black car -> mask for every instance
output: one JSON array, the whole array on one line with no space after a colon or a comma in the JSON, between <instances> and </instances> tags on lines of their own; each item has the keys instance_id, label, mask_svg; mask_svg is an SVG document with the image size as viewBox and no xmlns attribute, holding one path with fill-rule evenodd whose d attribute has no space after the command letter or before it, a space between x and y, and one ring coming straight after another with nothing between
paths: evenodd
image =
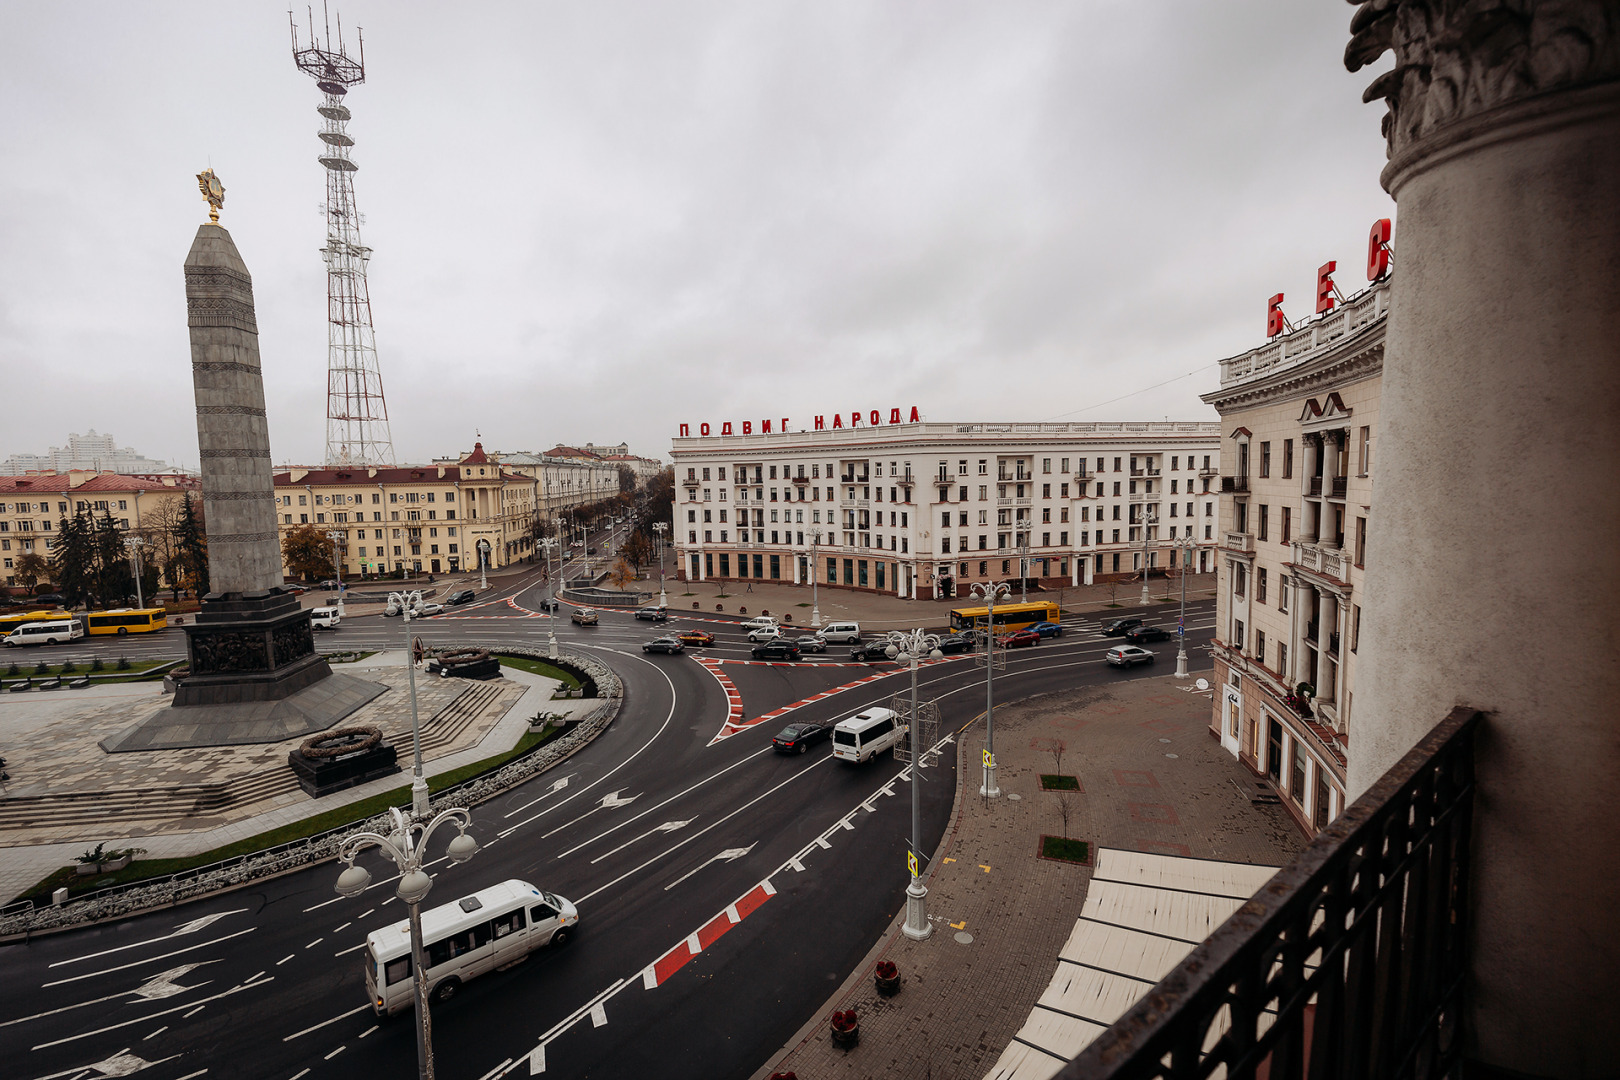
<instances>
[{"instance_id":1,"label":"black car","mask_svg":"<svg viewBox=\"0 0 1620 1080\"><path fill-rule=\"evenodd\" d=\"M1125 635L1126 641L1132 644L1139 644L1149 641L1160 641L1169 640L1172 636L1170 632L1159 626L1138 626L1128 631Z\"/></svg>"},{"instance_id":2,"label":"black car","mask_svg":"<svg viewBox=\"0 0 1620 1080\"><path fill-rule=\"evenodd\" d=\"M1105 636L1120 636L1143 624L1142 618L1132 617L1117 619L1104 625L1101 631Z\"/></svg>"},{"instance_id":3,"label":"black car","mask_svg":"<svg viewBox=\"0 0 1620 1080\"><path fill-rule=\"evenodd\" d=\"M548 597L540 601L539 607L542 612L554 612L558 610L558 603L556 599Z\"/></svg>"},{"instance_id":4,"label":"black car","mask_svg":"<svg viewBox=\"0 0 1620 1080\"><path fill-rule=\"evenodd\" d=\"M850 660L854 662L870 662L889 659L886 651L889 647L889 643L885 640L880 639L857 644L851 649Z\"/></svg>"},{"instance_id":5,"label":"black car","mask_svg":"<svg viewBox=\"0 0 1620 1080\"><path fill-rule=\"evenodd\" d=\"M677 638L670 636L663 636L645 643L642 647L644 651L649 653L658 652L673 654L681 653L684 649L683 643Z\"/></svg>"},{"instance_id":6,"label":"black car","mask_svg":"<svg viewBox=\"0 0 1620 1080\"><path fill-rule=\"evenodd\" d=\"M25 604L41 607L59 607L64 605L65 599L61 594L47 593L23 599Z\"/></svg>"},{"instance_id":7,"label":"black car","mask_svg":"<svg viewBox=\"0 0 1620 1080\"><path fill-rule=\"evenodd\" d=\"M941 638L938 645L938 650L943 654L948 655L972 652L976 649L976 643L972 635L962 634L953 634Z\"/></svg>"},{"instance_id":8,"label":"black car","mask_svg":"<svg viewBox=\"0 0 1620 1080\"><path fill-rule=\"evenodd\" d=\"M792 723L774 737L773 743L778 752L793 753L805 753L812 744L829 739L833 727L829 724L807 722Z\"/></svg>"},{"instance_id":9,"label":"black car","mask_svg":"<svg viewBox=\"0 0 1620 1080\"><path fill-rule=\"evenodd\" d=\"M475 592L471 589L463 589L452 594L444 601L448 605L459 605L469 603L475 599Z\"/></svg>"},{"instance_id":10,"label":"black car","mask_svg":"<svg viewBox=\"0 0 1620 1080\"><path fill-rule=\"evenodd\" d=\"M635 618L639 620L648 620L656 622L664 622L668 617L666 608L653 606L639 609L635 613Z\"/></svg>"},{"instance_id":11,"label":"black car","mask_svg":"<svg viewBox=\"0 0 1620 1080\"><path fill-rule=\"evenodd\" d=\"M784 639L776 639L754 646L751 651L752 658L756 660L779 660L796 661L800 659L801 651L797 643Z\"/></svg>"}]
</instances>

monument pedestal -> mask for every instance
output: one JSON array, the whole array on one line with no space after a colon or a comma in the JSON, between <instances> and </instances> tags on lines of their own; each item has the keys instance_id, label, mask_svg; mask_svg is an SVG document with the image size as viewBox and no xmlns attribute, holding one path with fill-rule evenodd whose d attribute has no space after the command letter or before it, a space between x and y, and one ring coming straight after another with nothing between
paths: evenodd
<instances>
[{"instance_id":1,"label":"monument pedestal","mask_svg":"<svg viewBox=\"0 0 1620 1080\"><path fill-rule=\"evenodd\" d=\"M273 590L262 593L213 595L206 597L193 625L185 625L191 674L176 688L174 707L280 701L333 674L327 662L315 651L309 614L301 608L296 596Z\"/></svg>"}]
</instances>

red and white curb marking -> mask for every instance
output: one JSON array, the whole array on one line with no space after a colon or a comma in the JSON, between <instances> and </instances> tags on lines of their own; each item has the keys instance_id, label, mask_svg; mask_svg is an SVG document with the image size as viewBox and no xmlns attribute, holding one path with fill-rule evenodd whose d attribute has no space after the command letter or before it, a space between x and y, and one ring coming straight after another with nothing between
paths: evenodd
<instances>
[{"instance_id":1,"label":"red and white curb marking","mask_svg":"<svg viewBox=\"0 0 1620 1080\"><path fill-rule=\"evenodd\" d=\"M776 890L770 880L766 878L715 916L700 928L643 970L642 981L644 989L652 990L666 982L676 972L776 894Z\"/></svg>"},{"instance_id":2,"label":"red and white curb marking","mask_svg":"<svg viewBox=\"0 0 1620 1080\"><path fill-rule=\"evenodd\" d=\"M774 719L810 704L874 681L892 676L899 669L889 669L831 688L749 720L745 720L740 697L733 683L717 669L723 664L746 664L755 663L759 666L804 667L867 667L863 664L811 664L769 663L734 660L721 660L693 657L709 669L731 696L732 707L727 719L720 730L707 746L712 746L732 736L766 721ZM919 666L950 662L947 660L930 660Z\"/></svg>"},{"instance_id":3,"label":"red and white curb marking","mask_svg":"<svg viewBox=\"0 0 1620 1080\"><path fill-rule=\"evenodd\" d=\"M705 657L694 656L692 659L710 673L719 684L728 701L728 716L720 732L724 733L742 719L744 715L740 693L734 684L719 670L721 661ZM713 745L723 734L708 744Z\"/></svg>"}]
</instances>

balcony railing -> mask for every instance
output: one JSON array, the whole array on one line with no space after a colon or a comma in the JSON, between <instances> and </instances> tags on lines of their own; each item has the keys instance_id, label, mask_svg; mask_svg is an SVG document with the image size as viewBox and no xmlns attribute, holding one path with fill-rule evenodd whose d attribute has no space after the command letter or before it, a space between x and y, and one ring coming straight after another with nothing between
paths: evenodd
<instances>
[{"instance_id":1,"label":"balcony railing","mask_svg":"<svg viewBox=\"0 0 1620 1080\"><path fill-rule=\"evenodd\" d=\"M1225 538L1224 546L1231 550L1241 552L1254 552L1254 541L1253 534L1229 531L1224 534Z\"/></svg>"},{"instance_id":2,"label":"balcony railing","mask_svg":"<svg viewBox=\"0 0 1620 1080\"><path fill-rule=\"evenodd\" d=\"M1344 579L1344 559L1341 550L1332 550L1311 542L1297 542L1293 545L1295 565L1340 580Z\"/></svg>"},{"instance_id":3,"label":"balcony railing","mask_svg":"<svg viewBox=\"0 0 1620 1080\"><path fill-rule=\"evenodd\" d=\"M1060 1080L1165 1080L1222 1075L1233 1080L1304 1078L1442 1077L1454 1074L1464 1041L1458 1025L1469 964L1469 846L1474 788L1474 742L1482 714L1460 706L1435 728L1182 963L1057 1074Z\"/></svg>"},{"instance_id":4,"label":"balcony railing","mask_svg":"<svg viewBox=\"0 0 1620 1080\"><path fill-rule=\"evenodd\" d=\"M1308 494L1313 497L1321 497L1323 484L1322 477L1312 477L1309 484Z\"/></svg>"},{"instance_id":5,"label":"balcony railing","mask_svg":"<svg viewBox=\"0 0 1620 1080\"><path fill-rule=\"evenodd\" d=\"M1347 477L1342 476L1333 478L1330 497L1335 498L1345 498L1347 493Z\"/></svg>"},{"instance_id":6,"label":"balcony railing","mask_svg":"<svg viewBox=\"0 0 1620 1080\"><path fill-rule=\"evenodd\" d=\"M1236 493L1247 492L1249 488L1249 479L1248 476L1221 476L1221 493Z\"/></svg>"}]
</instances>

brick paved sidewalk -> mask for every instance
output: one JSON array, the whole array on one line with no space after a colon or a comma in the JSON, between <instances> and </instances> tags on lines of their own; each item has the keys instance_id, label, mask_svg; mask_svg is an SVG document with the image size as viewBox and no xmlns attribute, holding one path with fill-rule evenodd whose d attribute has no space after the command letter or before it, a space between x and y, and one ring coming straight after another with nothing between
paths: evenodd
<instances>
[{"instance_id":1,"label":"brick paved sidewalk","mask_svg":"<svg viewBox=\"0 0 1620 1080\"><path fill-rule=\"evenodd\" d=\"M1181 689L1193 682L1167 676L1038 697L996 709L996 744L1001 800L979 797L983 721L962 734L957 803L928 881L931 938L917 943L901 935L903 908L863 964L786 1047L754 1075L762 1080L775 1071L793 1071L803 1080L834 1077L977 1078L989 1072L1053 976L1059 951L1082 909L1090 868L1037 857L1042 834L1066 835L1102 846L1273 865L1285 865L1306 843L1281 807L1251 805L1252 778L1207 733L1211 696ZM1040 774L1059 771L1048 748L1058 739L1066 745L1060 772L1077 776L1084 792L1069 796L1069 825L1064 829L1062 796L1040 790ZM860 1015L861 1044L847 1053L833 1046L827 1032L831 1012L850 1007ZM878 959L894 960L903 979L903 991L888 1000L875 994L871 970Z\"/></svg>"}]
</instances>

